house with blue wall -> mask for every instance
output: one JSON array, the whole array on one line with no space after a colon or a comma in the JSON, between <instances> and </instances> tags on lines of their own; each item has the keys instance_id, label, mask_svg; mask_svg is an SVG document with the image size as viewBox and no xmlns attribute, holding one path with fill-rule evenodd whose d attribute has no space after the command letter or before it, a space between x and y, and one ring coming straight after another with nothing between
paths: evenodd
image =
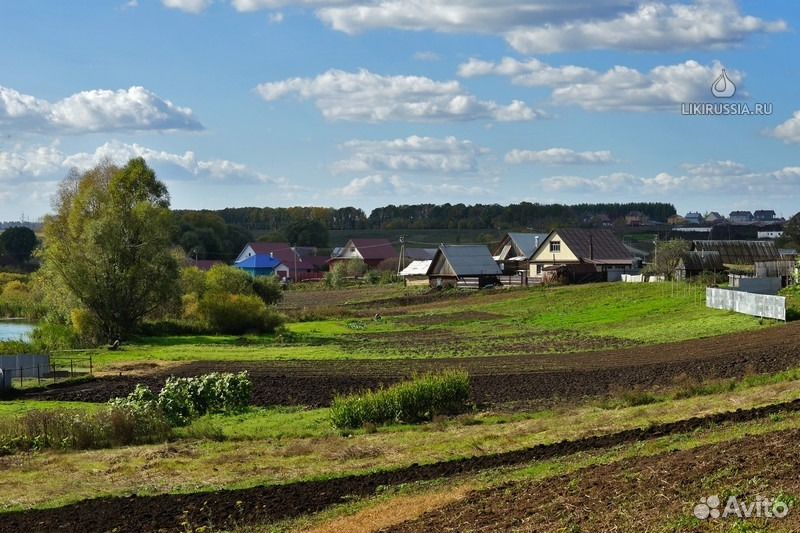
<instances>
[{"instance_id":1,"label":"house with blue wall","mask_svg":"<svg viewBox=\"0 0 800 533\"><path fill-rule=\"evenodd\" d=\"M244 270L255 277L270 276L276 275L283 278L289 275L289 268L278 259L270 255L254 255L234 264L234 267Z\"/></svg>"}]
</instances>

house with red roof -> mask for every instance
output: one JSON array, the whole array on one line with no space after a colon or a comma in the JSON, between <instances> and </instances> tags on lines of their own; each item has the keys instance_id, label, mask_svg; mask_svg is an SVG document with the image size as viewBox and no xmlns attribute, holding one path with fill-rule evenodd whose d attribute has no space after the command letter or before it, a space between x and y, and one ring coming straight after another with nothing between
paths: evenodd
<instances>
[{"instance_id":1,"label":"house with red roof","mask_svg":"<svg viewBox=\"0 0 800 533\"><path fill-rule=\"evenodd\" d=\"M333 264L340 261L359 259L363 260L368 266L373 268L378 266L381 262L387 259L397 259L398 253L392 245L390 241L386 239L368 239L351 239L339 250L338 254L330 259L328 263Z\"/></svg>"}]
</instances>

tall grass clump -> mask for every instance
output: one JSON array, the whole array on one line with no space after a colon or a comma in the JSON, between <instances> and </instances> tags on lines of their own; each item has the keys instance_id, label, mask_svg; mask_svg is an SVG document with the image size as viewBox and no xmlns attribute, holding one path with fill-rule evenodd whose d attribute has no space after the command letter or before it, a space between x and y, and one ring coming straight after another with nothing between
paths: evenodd
<instances>
[{"instance_id":1,"label":"tall grass clump","mask_svg":"<svg viewBox=\"0 0 800 533\"><path fill-rule=\"evenodd\" d=\"M432 420L434 416L461 413L467 409L470 385L469 374L461 370L419 376L408 382L403 382L388 388L352 395L335 397L330 409L332 426L340 429L361 427L367 424L414 423Z\"/></svg>"}]
</instances>

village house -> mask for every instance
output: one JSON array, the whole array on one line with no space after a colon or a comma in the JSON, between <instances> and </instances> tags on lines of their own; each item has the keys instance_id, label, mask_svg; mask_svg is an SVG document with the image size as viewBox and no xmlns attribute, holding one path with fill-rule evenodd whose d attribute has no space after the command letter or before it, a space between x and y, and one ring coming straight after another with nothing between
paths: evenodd
<instances>
[{"instance_id":1,"label":"village house","mask_svg":"<svg viewBox=\"0 0 800 533\"><path fill-rule=\"evenodd\" d=\"M645 214L639 211L630 211L625 217L625 221L626 225L631 226L640 226L647 225L649 221L649 217Z\"/></svg>"},{"instance_id":2,"label":"village house","mask_svg":"<svg viewBox=\"0 0 800 533\"><path fill-rule=\"evenodd\" d=\"M234 262L234 266L238 266L243 262L254 257L270 258L277 259L286 268L276 268L276 272L282 277L289 278L296 281L321 278L328 258L315 255L317 251L315 247L294 247L284 242L252 242L247 243ZM272 262L261 259L260 264L266 265Z\"/></svg>"},{"instance_id":3,"label":"village house","mask_svg":"<svg viewBox=\"0 0 800 533\"><path fill-rule=\"evenodd\" d=\"M772 222L776 220L776 212L773 210L756 210L753 214L754 219L759 222Z\"/></svg>"},{"instance_id":4,"label":"village house","mask_svg":"<svg viewBox=\"0 0 800 533\"><path fill-rule=\"evenodd\" d=\"M494 259L499 265L502 271L506 274L515 274L521 270L528 271L528 260L539 245L548 235L544 233L536 233L508 232L495 248L492 253Z\"/></svg>"},{"instance_id":5,"label":"village house","mask_svg":"<svg viewBox=\"0 0 800 533\"><path fill-rule=\"evenodd\" d=\"M754 219L753 214L749 211L732 211L729 215L729 221L733 224L746 224L751 223Z\"/></svg>"},{"instance_id":6,"label":"village house","mask_svg":"<svg viewBox=\"0 0 800 533\"><path fill-rule=\"evenodd\" d=\"M502 272L485 245L457 245L441 244L438 249L427 271L430 286L435 288L460 287L480 288L490 285L498 285L498 277Z\"/></svg>"},{"instance_id":7,"label":"village house","mask_svg":"<svg viewBox=\"0 0 800 533\"><path fill-rule=\"evenodd\" d=\"M288 278L290 272L289 267L285 265L278 259L269 255L254 255L234 264L234 267L242 270L248 273L254 277L277 276L283 279Z\"/></svg>"},{"instance_id":8,"label":"village house","mask_svg":"<svg viewBox=\"0 0 800 533\"><path fill-rule=\"evenodd\" d=\"M704 222L708 224L717 224L725 222L725 218L719 213L715 211L713 211L705 215Z\"/></svg>"},{"instance_id":9,"label":"village house","mask_svg":"<svg viewBox=\"0 0 800 533\"><path fill-rule=\"evenodd\" d=\"M684 254L679 261L674 273L677 280L684 280L701 275L706 272L720 273L726 271L720 255L718 251L689 251Z\"/></svg>"},{"instance_id":10,"label":"village house","mask_svg":"<svg viewBox=\"0 0 800 533\"><path fill-rule=\"evenodd\" d=\"M338 262L359 259L364 261L369 267L374 268L387 259L398 259L398 253L392 245L390 241L386 239L350 239L345 245L338 250L337 254L329 259L330 266Z\"/></svg>"},{"instance_id":11,"label":"village house","mask_svg":"<svg viewBox=\"0 0 800 533\"><path fill-rule=\"evenodd\" d=\"M684 217L687 223L697 225L704 224L704 218L702 214L698 212L688 212Z\"/></svg>"},{"instance_id":12,"label":"village house","mask_svg":"<svg viewBox=\"0 0 800 533\"><path fill-rule=\"evenodd\" d=\"M596 272L604 272L608 280L615 280L620 278L622 273L629 272L633 269L634 258L622 242L610 229L600 229L565 228L551 231L531 256L529 262L529 274L532 279L543 280L545 267L577 265L589 265L593 266Z\"/></svg>"}]
</instances>

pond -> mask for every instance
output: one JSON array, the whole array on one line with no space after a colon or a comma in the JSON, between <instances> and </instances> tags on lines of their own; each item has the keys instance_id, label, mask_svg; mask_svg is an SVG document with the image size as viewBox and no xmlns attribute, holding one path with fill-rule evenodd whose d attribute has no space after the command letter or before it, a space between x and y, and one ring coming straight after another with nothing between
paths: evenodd
<instances>
[{"instance_id":1,"label":"pond","mask_svg":"<svg viewBox=\"0 0 800 533\"><path fill-rule=\"evenodd\" d=\"M15 340L28 340L29 337L35 326L34 324L28 322L18 321L0 321L0 341Z\"/></svg>"}]
</instances>

